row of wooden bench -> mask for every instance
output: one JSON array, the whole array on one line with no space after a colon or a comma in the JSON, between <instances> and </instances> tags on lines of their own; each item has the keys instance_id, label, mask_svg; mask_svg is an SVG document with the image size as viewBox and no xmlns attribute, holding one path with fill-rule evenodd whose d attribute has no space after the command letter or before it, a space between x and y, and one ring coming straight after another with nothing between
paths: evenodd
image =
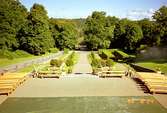
<instances>
[{"instance_id":1,"label":"row of wooden bench","mask_svg":"<svg viewBox=\"0 0 167 113\"><path fill-rule=\"evenodd\" d=\"M38 71L40 72L36 72L34 75L34 77L43 78L59 78L61 76L62 72L60 71Z\"/></svg>"},{"instance_id":2,"label":"row of wooden bench","mask_svg":"<svg viewBox=\"0 0 167 113\"><path fill-rule=\"evenodd\" d=\"M163 75L156 73L151 73L141 72L137 72L138 76L139 79L144 82L144 83L147 87L151 93L167 93L167 77Z\"/></svg>"},{"instance_id":3,"label":"row of wooden bench","mask_svg":"<svg viewBox=\"0 0 167 113\"><path fill-rule=\"evenodd\" d=\"M8 95L12 93L15 89L25 81L28 79L28 75L27 77L26 73L5 73L4 75L0 76L0 95L4 94Z\"/></svg>"},{"instance_id":4,"label":"row of wooden bench","mask_svg":"<svg viewBox=\"0 0 167 113\"><path fill-rule=\"evenodd\" d=\"M120 77L121 78L125 75L125 71L100 71L98 74L99 77L104 77L102 78L109 77Z\"/></svg>"}]
</instances>

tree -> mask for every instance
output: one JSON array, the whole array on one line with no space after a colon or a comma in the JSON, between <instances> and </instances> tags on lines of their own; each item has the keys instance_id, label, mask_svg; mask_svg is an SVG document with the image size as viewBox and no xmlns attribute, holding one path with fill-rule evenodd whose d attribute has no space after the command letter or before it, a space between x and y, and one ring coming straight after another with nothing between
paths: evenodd
<instances>
[{"instance_id":1,"label":"tree","mask_svg":"<svg viewBox=\"0 0 167 113\"><path fill-rule=\"evenodd\" d=\"M18 32L24 24L26 20L27 15L27 11L25 7L17 0L1 0L0 7L0 49L17 49L19 45L19 44L16 37Z\"/></svg>"},{"instance_id":2,"label":"tree","mask_svg":"<svg viewBox=\"0 0 167 113\"><path fill-rule=\"evenodd\" d=\"M75 45L77 45L77 42L78 32L76 28L76 26L72 21L66 20L51 19L50 22L50 28L51 26L50 30L51 28L53 39L54 37L56 47L60 48L61 49L69 48L70 49L75 49Z\"/></svg>"},{"instance_id":3,"label":"tree","mask_svg":"<svg viewBox=\"0 0 167 113\"><path fill-rule=\"evenodd\" d=\"M126 42L125 40L126 44L124 48L124 49L129 51L130 50L131 51L136 50L137 46L137 43L142 39L143 35L142 30L139 25L138 25L135 23L132 22L130 23L126 26L126 32L125 36Z\"/></svg>"},{"instance_id":4,"label":"tree","mask_svg":"<svg viewBox=\"0 0 167 113\"><path fill-rule=\"evenodd\" d=\"M150 21L149 19L145 19L138 21L138 22L141 28L143 33L143 37L141 41L140 40L140 44L148 45L149 46L153 46L161 44L160 43L160 33L158 32L158 28L159 29L157 25L154 21Z\"/></svg>"},{"instance_id":5,"label":"tree","mask_svg":"<svg viewBox=\"0 0 167 113\"><path fill-rule=\"evenodd\" d=\"M166 46L167 42L167 6L162 6L161 8L154 13L153 17L156 21L157 25L158 23L157 30L159 32L161 39L162 44L165 44Z\"/></svg>"},{"instance_id":6,"label":"tree","mask_svg":"<svg viewBox=\"0 0 167 113\"><path fill-rule=\"evenodd\" d=\"M93 50L91 49L105 48L109 48L111 41L113 37L113 33L115 26L111 26L106 20L106 15L105 17L106 13L104 12L98 12L96 11L92 13L92 15L87 18L85 23L84 30L85 39L84 39L86 44L88 48L88 49Z\"/></svg>"},{"instance_id":7,"label":"tree","mask_svg":"<svg viewBox=\"0 0 167 113\"><path fill-rule=\"evenodd\" d=\"M27 18L28 19L26 24L20 31L19 39L20 41L20 48L33 54L40 54L44 53L54 46L54 41L52 37L51 38L51 33L49 29L49 20L47 14L47 12L43 6L38 4L34 4L30 11L30 12Z\"/></svg>"},{"instance_id":8,"label":"tree","mask_svg":"<svg viewBox=\"0 0 167 113\"><path fill-rule=\"evenodd\" d=\"M114 38L112 43L112 47L117 48L118 48L128 51L134 51L137 47L137 43L141 40L143 36L141 27L135 22L131 21L127 19L122 19L122 21L121 19L117 25L116 23L116 27L114 33Z\"/></svg>"}]
</instances>

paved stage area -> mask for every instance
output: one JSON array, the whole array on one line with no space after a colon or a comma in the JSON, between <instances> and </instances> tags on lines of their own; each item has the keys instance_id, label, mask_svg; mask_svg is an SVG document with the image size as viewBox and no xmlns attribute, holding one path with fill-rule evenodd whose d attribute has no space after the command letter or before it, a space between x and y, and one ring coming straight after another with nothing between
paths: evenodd
<instances>
[{"instance_id":1,"label":"paved stage area","mask_svg":"<svg viewBox=\"0 0 167 113\"><path fill-rule=\"evenodd\" d=\"M138 87L134 81L128 78L98 78L97 76L82 74L84 75L79 75L69 76L63 77L59 79L52 79L54 78L48 79L41 79L37 78L28 80L24 85L18 88L17 89L16 91L12 93L11 97L55 97L82 96L145 96L149 94L146 94Z\"/></svg>"}]
</instances>

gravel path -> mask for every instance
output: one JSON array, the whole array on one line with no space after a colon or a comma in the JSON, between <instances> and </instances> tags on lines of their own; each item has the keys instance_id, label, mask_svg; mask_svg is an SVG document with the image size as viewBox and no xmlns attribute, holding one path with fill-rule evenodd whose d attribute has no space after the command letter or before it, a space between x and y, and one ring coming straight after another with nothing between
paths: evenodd
<instances>
[{"instance_id":1,"label":"gravel path","mask_svg":"<svg viewBox=\"0 0 167 113\"><path fill-rule=\"evenodd\" d=\"M80 57L79 56L78 62L74 67L73 73L78 74L82 74L91 73L92 72L90 64L89 64L87 56L90 52L82 51L80 51L78 52Z\"/></svg>"}]
</instances>

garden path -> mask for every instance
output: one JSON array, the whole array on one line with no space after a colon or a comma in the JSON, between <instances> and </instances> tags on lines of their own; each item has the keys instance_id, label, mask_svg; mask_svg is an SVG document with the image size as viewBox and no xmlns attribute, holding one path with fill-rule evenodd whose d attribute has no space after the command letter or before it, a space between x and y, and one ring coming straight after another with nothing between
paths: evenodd
<instances>
[{"instance_id":1,"label":"garden path","mask_svg":"<svg viewBox=\"0 0 167 113\"><path fill-rule=\"evenodd\" d=\"M78 74L82 74L91 73L92 72L91 67L88 60L87 55L91 52L84 51L80 51L78 52L79 54L79 58L77 64L74 66L73 73Z\"/></svg>"}]
</instances>

